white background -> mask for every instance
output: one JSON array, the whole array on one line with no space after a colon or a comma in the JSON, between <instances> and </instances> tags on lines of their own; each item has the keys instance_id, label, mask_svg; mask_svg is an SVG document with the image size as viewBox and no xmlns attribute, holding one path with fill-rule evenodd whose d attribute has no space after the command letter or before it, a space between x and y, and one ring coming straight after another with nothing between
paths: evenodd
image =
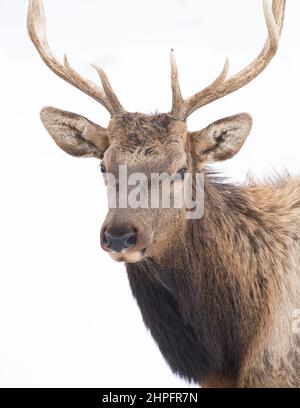
<instances>
[{"instance_id":1,"label":"white background","mask_svg":"<svg viewBox=\"0 0 300 408\"><path fill-rule=\"evenodd\" d=\"M145 328L127 282L124 266L115 263L99 248L99 230L106 213L106 196L97 161L71 158L57 148L40 123L38 114L42 106L49 105L79 113L103 125L107 124L109 117L102 107L55 76L41 61L28 38L25 26L27 0L0 0L0 100L1 104L0 185L0 386L90 386L94 387L161 386L178 387L186 384L172 374ZM45 0L50 44L60 57L67 51L71 62L82 73L97 81L97 76L88 64L96 61L106 70L124 106L131 111L169 111L171 102L169 75L169 50L175 47L184 95L192 94L212 81L220 71L227 56L231 58L231 72L235 72L255 57L264 43L266 32L260 0ZM279 53L270 66L255 82L238 92L197 112L189 120L190 130L196 130L224 116L246 111L253 113L255 125L248 141L237 157L219 167L236 180L243 181L248 171L260 177L286 168L295 173L300 169L299 157L300 139L299 123L300 65L299 28L300 5L299 0L288 0L286 22Z\"/></svg>"}]
</instances>

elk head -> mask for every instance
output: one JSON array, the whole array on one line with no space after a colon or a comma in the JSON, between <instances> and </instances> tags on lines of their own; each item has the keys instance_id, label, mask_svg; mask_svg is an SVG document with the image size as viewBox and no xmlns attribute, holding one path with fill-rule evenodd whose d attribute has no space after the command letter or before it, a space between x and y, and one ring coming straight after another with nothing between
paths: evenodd
<instances>
[{"instance_id":1,"label":"elk head","mask_svg":"<svg viewBox=\"0 0 300 408\"><path fill-rule=\"evenodd\" d=\"M127 165L128 172L177 174L180 180L185 172L194 173L202 170L207 163L226 160L232 157L240 150L251 130L252 120L249 114L244 113L222 119L197 132L189 132L186 123L188 117L198 109L241 88L250 82L266 68L277 51L284 18L285 0L273 0L272 9L267 0L263 1L264 11L268 32L267 40L259 56L247 67L227 80L229 65L228 59L221 73L211 85L187 99L183 99L179 83L177 67L173 50L171 52L171 78L173 105L169 113L150 115L128 112L124 109L113 90L104 71L99 66L94 66L100 77L102 88L78 74L70 65L66 56L62 64L52 52L47 41L43 4L41 0L30 0L28 13L28 31L31 39L44 62L60 77L97 101L109 111L111 118L108 127L104 128L79 115L49 107L44 108L41 113L42 122L58 146L66 152L76 157L94 157L102 160L101 169L103 173L115 174L116 179L119 165ZM155 209L143 209L121 208L110 209L101 231L101 245L116 261L137 262L150 253L155 245L159 242L171 221L180 215L184 209L164 209L160 206Z\"/></svg>"}]
</instances>

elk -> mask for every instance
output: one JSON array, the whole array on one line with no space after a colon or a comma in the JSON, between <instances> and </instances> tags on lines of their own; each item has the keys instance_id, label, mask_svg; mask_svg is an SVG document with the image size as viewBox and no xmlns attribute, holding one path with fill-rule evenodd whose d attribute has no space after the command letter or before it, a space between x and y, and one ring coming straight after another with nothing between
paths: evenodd
<instances>
[{"instance_id":1,"label":"elk","mask_svg":"<svg viewBox=\"0 0 300 408\"><path fill-rule=\"evenodd\" d=\"M99 66L94 66L100 76L102 88L78 74L70 65L66 56L63 63L52 53L47 40L43 5L41 0L30 0L28 14L28 33L44 62L58 76L96 100L109 111L111 118L107 129L79 115L50 107L41 110L41 120L57 145L67 153L79 157L93 157L102 160L101 172L115 174L118 166L127 164L129 171L149 172L162 171L170 174L201 173L204 178L205 195L203 216L198 219L186 219L186 208L154 209L110 208L101 230L101 246L115 261L124 262L133 295L138 303L144 321L173 372L188 381L207 387L300 387L300 339L292 330L293 312L300 304L300 179L287 175L262 183L251 181L241 185L220 181L209 169L208 165L232 158L241 149L251 130L252 120L250 114L244 113L222 119L199 131L189 133L186 122L189 116L198 109L242 88L256 78L270 63L277 51L283 26L286 0L263 1L268 36L261 52L252 63L238 73L228 78L229 61L212 84L187 99L182 97L174 51L171 51L171 65L172 109L169 113L153 114L130 113L124 109L112 88L104 71Z\"/></svg>"}]
</instances>

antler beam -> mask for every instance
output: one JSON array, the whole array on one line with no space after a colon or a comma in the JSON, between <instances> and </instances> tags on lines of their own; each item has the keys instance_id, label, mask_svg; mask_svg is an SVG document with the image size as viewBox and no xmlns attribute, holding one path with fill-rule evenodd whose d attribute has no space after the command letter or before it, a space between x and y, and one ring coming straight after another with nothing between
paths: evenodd
<instances>
[{"instance_id":1,"label":"antler beam","mask_svg":"<svg viewBox=\"0 0 300 408\"><path fill-rule=\"evenodd\" d=\"M30 0L29 4L27 20L27 26L29 35L32 41L44 62L55 74L94 99L105 107L109 111L111 115L115 115L125 110L124 109L115 94L104 71L99 67L93 66L97 71L102 82L103 90L93 82L85 78L75 71L70 65L66 56L64 57L64 61L62 64L54 54L50 48L47 40L45 14L42 0Z\"/></svg>"},{"instance_id":2,"label":"antler beam","mask_svg":"<svg viewBox=\"0 0 300 408\"><path fill-rule=\"evenodd\" d=\"M275 55L278 49L280 37L282 31L284 19L286 0L273 0L271 9L267 0L263 0L264 11L268 32L268 38L261 52L253 62L237 74L226 80L230 63L227 59L223 69L219 77L208 87L185 100L182 97L178 76L178 71L173 49L171 52L171 79L173 99L173 104L171 114L175 117L181 120L185 120L194 112L198 109L231 93L245 86L258 76L268 65Z\"/></svg>"}]
</instances>

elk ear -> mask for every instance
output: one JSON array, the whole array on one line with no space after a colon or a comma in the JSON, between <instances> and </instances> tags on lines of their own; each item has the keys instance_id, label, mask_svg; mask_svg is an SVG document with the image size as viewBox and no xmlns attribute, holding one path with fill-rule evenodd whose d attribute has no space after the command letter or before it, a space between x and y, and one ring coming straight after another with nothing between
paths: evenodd
<instances>
[{"instance_id":1,"label":"elk ear","mask_svg":"<svg viewBox=\"0 0 300 408\"><path fill-rule=\"evenodd\" d=\"M45 127L58 146L67 153L73 156L80 157L91 157L102 158L105 151L109 146L109 141L106 129L101 127L82 116L70 112L64 111L51 107L46 107L40 112L41 119Z\"/></svg>"},{"instance_id":2,"label":"elk ear","mask_svg":"<svg viewBox=\"0 0 300 408\"><path fill-rule=\"evenodd\" d=\"M210 163L227 160L231 158L239 152L250 132L252 127L252 119L250 115L245 113L240 114L225 118L213 123L206 128L198 132L191 132L190 135L193 147L193 151L199 161Z\"/></svg>"}]
</instances>

